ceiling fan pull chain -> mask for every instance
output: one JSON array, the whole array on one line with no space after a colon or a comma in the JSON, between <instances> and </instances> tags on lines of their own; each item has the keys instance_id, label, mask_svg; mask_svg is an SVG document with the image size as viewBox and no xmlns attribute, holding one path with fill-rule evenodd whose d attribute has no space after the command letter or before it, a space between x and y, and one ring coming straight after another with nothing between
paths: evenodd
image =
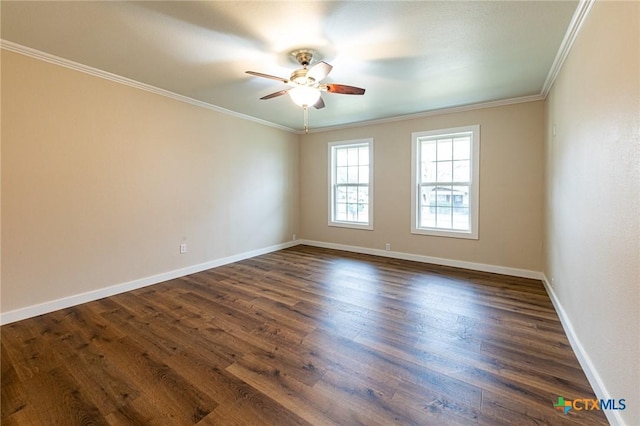
<instances>
[{"instance_id":1,"label":"ceiling fan pull chain","mask_svg":"<svg viewBox=\"0 0 640 426\"><path fill-rule=\"evenodd\" d=\"M303 108L304 113L303 111L304 116L303 121L304 119L304 126L305 134L308 134L308 107L305 105Z\"/></svg>"}]
</instances>

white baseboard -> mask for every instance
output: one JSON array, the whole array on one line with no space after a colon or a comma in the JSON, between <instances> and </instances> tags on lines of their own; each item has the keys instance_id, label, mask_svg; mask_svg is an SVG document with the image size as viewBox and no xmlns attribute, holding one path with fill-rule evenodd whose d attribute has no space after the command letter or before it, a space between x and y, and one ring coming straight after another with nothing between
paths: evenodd
<instances>
[{"instance_id":1,"label":"white baseboard","mask_svg":"<svg viewBox=\"0 0 640 426\"><path fill-rule=\"evenodd\" d=\"M541 272L515 268L464 261L414 254L362 247L323 242L310 240L299 240L299 243L312 246L373 255L391 258L454 267L479 271L541 280L543 276Z\"/></svg>"},{"instance_id":2,"label":"white baseboard","mask_svg":"<svg viewBox=\"0 0 640 426\"><path fill-rule=\"evenodd\" d=\"M292 241L285 243L279 244L234 255L187 267L174 270L95 290L58 299L6 312L0 314L0 325L3 325L81 304L159 283L191 274L272 252L297 245L300 241Z\"/></svg>"},{"instance_id":3,"label":"white baseboard","mask_svg":"<svg viewBox=\"0 0 640 426\"><path fill-rule=\"evenodd\" d=\"M585 349L582 345L577 335L569 317L562 305L549 281L544 273L542 273L542 281L555 309L572 348L597 398L607 400L612 398L598 372ZM619 411L609 410L603 411L611 425L625 425L624 421L621 417Z\"/></svg>"}]
</instances>

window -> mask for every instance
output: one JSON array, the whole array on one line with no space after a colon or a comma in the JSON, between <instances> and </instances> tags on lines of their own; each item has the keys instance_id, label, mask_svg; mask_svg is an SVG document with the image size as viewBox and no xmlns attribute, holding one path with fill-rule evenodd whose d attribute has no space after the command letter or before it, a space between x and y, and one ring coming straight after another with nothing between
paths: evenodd
<instances>
[{"instance_id":1,"label":"window","mask_svg":"<svg viewBox=\"0 0 640 426\"><path fill-rule=\"evenodd\" d=\"M412 233L474 239L478 239L479 151L479 125L449 129L412 133Z\"/></svg>"},{"instance_id":2,"label":"window","mask_svg":"<svg viewBox=\"0 0 640 426\"><path fill-rule=\"evenodd\" d=\"M373 229L372 214L373 214L372 203L373 194L372 190L373 172L373 139L329 143L329 162L330 166L329 175L329 225L365 229Z\"/></svg>"}]
</instances>

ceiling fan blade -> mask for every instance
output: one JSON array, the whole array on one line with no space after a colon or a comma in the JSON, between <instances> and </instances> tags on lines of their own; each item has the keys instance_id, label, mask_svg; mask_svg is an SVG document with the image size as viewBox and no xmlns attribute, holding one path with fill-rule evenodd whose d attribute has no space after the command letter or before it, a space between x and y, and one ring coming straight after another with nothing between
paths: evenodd
<instances>
[{"instance_id":1,"label":"ceiling fan blade","mask_svg":"<svg viewBox=\"0 0 640 426\"><path fill-rule=\"evenodd\" d=\"M320 109L325 107L325 104L322 97L319 97L318 101L313 105L315 109Z\"/></svg>"},{"instance_id":2,"label":"ceiling fan blade","mask_svg":"<svg viewBox=\"0 0 640 426\"><path fill-rule=\"evenodd\" d=\"M261 73L252 71L246 71L246 73L255 76L280 81L286 84L289 83L289 80L284 78L279 77Z\"/></svg>"},{"instance_id":3,"label":"ceiling fan blade","mask_svg":"<svg viewBox=\"0 0 640 426\"><path fill-rule=\"evenodd\" d=\"M270 99L276 97L286 94L289 91L287 90L280 90L282 91L275 92L267 95L260 98L262 100Z\"/></svg>"},{"instance_id":4,"label":"ceiling fan blade","mask_svg":"<svg viewBox=\"0 0 640 426\"><path fill-rule=\"evenodd\" d=\"M312 78L317 82L318 82L326 77L332 69L333 67L329 64L325 62L320 62L308 69L306 76Z\"/></svg>"},{"instance_id":5,"label":"ceiling fan blade","mask_svg":"<svg viewBox=\"0 0 640 426\"><path fill-rule=\"evenodd\" d=\"M365 93L365 89L352 86L337 84L326 84L325 86L327 91L333 93L343 94L358 95L362 95Z\"/></svg>"}]
</instances>

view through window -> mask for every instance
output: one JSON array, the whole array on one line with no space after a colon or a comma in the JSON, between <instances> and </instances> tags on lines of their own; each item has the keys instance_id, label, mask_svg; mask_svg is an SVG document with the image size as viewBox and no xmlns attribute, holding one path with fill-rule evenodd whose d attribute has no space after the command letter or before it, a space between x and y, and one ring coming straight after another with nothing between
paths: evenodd
<instances>
[{"instance_id":1,"label":"view through window","mask_svg":"<svg viewBox=\"0 0 640 426\"><path fill-rule=\"evenodd\" d=\"M368 139L353 141L329 143L330 153L330 225L372 229L372 195L371 191L372 177L372 169L373 139Z\"/></svg>"},{"instance_id":2,"label":"view through window","mask_svg":"<svg viewBox=\"0 0 640 426\"><path fill-rule=\"evenodd\" d=\"M419 233L469 238L477 238L477 179L479 132L478 125L469 127L417 133L413 133L413 155L414 199L412 225L412 232Z\"/></svg>"}]
</instances>

